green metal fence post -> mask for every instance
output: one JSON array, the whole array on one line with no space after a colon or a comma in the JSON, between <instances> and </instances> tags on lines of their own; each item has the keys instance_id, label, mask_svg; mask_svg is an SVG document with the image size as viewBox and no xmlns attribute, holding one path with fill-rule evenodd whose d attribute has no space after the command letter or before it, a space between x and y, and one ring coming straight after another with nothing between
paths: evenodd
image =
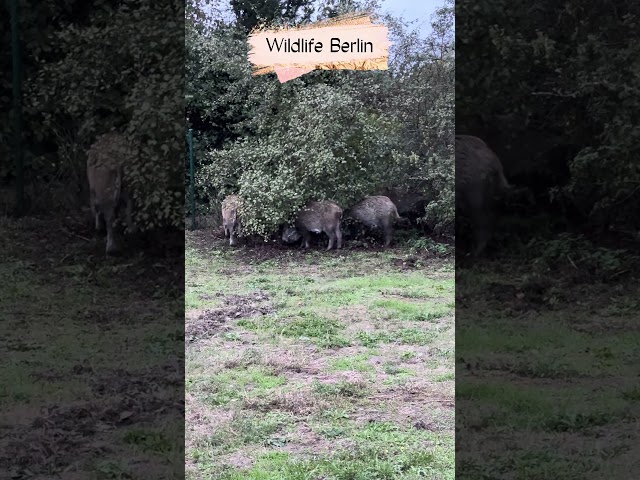
<instances>
[{"instance_id":1,"label":"green metal fence post","mask_svg":"<svg viewBox=\"0 0 640 480\"><path fill-rule=\"evenodd\" d=\"M191 128L188 131L189 152L190 160L190 188L191 206L192 218L191 229L194 230L196 229L196 222L195 199L195 169L193 151L193 132Z\"/></svg>"},{"instance_id":2,"label":"green metal fence post","mask_svg":"<svg viewBox=\"0 0 640 480\"><path fill-rule=\"evenodd\" d=\"M16 214L21 217L24 213L24 160L22 138L22 74L22 64L21 60L18 9L18 0L10 0L11 33L12 51L13 100L14 140L14 154L16 170Z\"/></svg>"}]
</instances>

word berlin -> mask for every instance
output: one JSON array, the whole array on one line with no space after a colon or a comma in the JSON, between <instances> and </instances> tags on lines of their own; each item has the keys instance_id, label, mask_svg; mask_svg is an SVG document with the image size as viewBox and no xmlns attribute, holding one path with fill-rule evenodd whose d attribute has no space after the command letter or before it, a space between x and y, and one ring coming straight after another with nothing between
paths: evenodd
<instances>
[{"instance_id":1,"label":"word berlin","mask_svg":"<svg viewBox=\"0 0 640 480\"><path fill-rule=\"evenodd\" d=\"M267 37L266 41L269 49L272 53L275 48L277 52L283 51L285 53L310 53L312 52L321 53L323 48L322 42L317 42L312 38L309 40L300 38L300 39L293 41L290 39L273 39L272 43ZM331 38L330 48L332 53L342 52L347 53L373 53L373 43L364 41L360 39L352 42L343 42L338 38Z\"/></svg>"}]
</instances>

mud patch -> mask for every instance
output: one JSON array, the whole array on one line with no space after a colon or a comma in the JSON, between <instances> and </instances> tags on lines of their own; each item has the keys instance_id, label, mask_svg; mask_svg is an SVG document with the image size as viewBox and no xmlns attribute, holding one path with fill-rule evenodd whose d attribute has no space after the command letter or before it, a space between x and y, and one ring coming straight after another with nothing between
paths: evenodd
<instances>
[{"instance_id":1,"label":"mud patch","mask_svg":"<svg viewBox=\"0 0 640 480\"><path fill-rule=\"evenodd\" d=\"M256 303L268 301L270 300L269 294L261 290L257 290L247 295L238 295L234 294L228 295L223 299L223 304L229 306L250 306Z\"/></svg>"},{"instance_id":2,"label":"mud patch","mask_svg":"<svg viewBox=\"0 0 640 480\"><path fill-rule=\"evenodd\" d=\"M404 258L395 258L391 260L391 264L400 269L404 271L408 271L413 270L424 268L424 263L427 257L423 258L415 256L411 256Z\"/></svg>"},{"instance_id":3,"label":"mud patch","mask_svg":"<svg viewBox=\"0 0 640 480\"><path fill-rule=\"evenodd\" d=\"M261 290L257 290L249 294L245 295L232 294L223 298L222 303L222 307L206 310L197 317L185 325L185 341L190 344L196 341L213 337L233 327L230 322L240 319L266 315L274 313L275 309L270 301L270 296L265 292Z\"/></svg>"},{"instance_id":4,"label":"mud patch","mask_svg":"<svg viewBox=\"0 0 640 480\"><path fill-rule=\"evenodd\" d=\"M201 300L213 300L221 297L224 295L220 292L216 292L215 294L202 294L197 297Z\"/></svg>"},{"instance_id":5,"label":"mud patch","mask_svg":"<svg viewBox=\"0 0 640 480\"><path fill-rule=\"evenodd\" d=\"M317 374L325 365L313 365L309 354L305 354L301 352L297 352L282 350L275 350L266 354L262 362L265 365L273 368L274 372L281 374L285 373L292 374L303 374L308 376Z\"/></svg>"},{"instance_id":6,"label":"mud patch","mask_svg":"<svg viewBox=\"0 0 640 480\"><path fill-rule=\"evenodd\" d=\"M271 412L275 410L290 413L296 416L308 416L325 410L331 407L331 403L326 399L320 398L313 394L309 386L294 391L286 392L276 392L271 396L267 398L248 398L244 400L244 404L245 408L265 413Z\"/></svg>"},{"instance_id":7,"label":"mud patch","mask_svg":"<svg viewBox=\"0 0 640 480\"><path fill-rule=\"evenodd\" d=\"M229 253L237 262L233 270L228 270L227 274L237 275L240 268L255 265L267 261L275 262L282 265L292 264L297 265L302 261L307 266L321 263L323 259L331 259L339 256L360 253L369 253L375 256L390 254L396 256L386 265L400 271L408 271L423 270L427 268L438 269L443 265L450 262L451 255L439 255L426 251L418 251L409 255L397 256L406 253L407 249L402 244L384 248L381 242L370 244L354 241L346 242L341 250L326 251L327 236L314 235L312 239L312 245L310 249L304 249L297 245L286 245L277 240L264 241L257 239L245 238L243 244L238 247L230 247L227 240L212 230L186 231L187 241L203 254L208 255L211 250L215 251Z\"/></svg>"},{"instance_id":8,"label":"mud patch","mask_svg":"<svg viewBox=\"0 0 640 480\"><path fill-rule=\"evenodd\" d=\"M0 443L0 468L16 478L25 478L20 475L47 475L74 464L81 458L100 456L110 452L109 447L98 441L100 434L133 424L154 420L157 413L167 408L168 396L176 391L176 386L181 380L174 367L150 370L145 376L121 370L114 371L103 375L94 381L93 392L98 400L64 405L52 404L42 408L32 421L9 428L4 427L3 439ZM175 398L175 408L178 412L182 407L180 399Z\"/></svg>"},{"instance_id":9,"label":"mud patch","mask_svg":"<svg viewBox=\"0 0 640 480\"><path fill-rule=\"evenodd\" d=\"M151 421L158 412L167 409L167 405L172 403L170 395L174 395L178 388L183 385L181 377L182 366L166 365L160 368L151 369L145 373L134 373L122 370L115 370L105 375L100 376L93 382L92 391L97 398L107 398L109 401L102 413L101 420L110 424L128 424L137 421ZM172 407L182 415L184 408L181 399L176 397Z\"/></svg>"},{"instance_id":10,"label":"mud patch","mask_svg":"<svg viewBox=\"0 0 640 480\"><path fill-rule=\"evenodd\" d=\"M320 436L306 423L302 422L296 426L294 431L291 433L289 442L280 449L299 458L306 457L310 457L316 455L327 455L336 450L336 441L332 439L327 439ZM342 448L347 445L341 445Z\"/></svg>"},{"instance_id":11,"label":"mud patch","mask_svg":"<svg viewBox=\"0 0 640 480\"><path fill-rule=\"evenodd\" d=\"M12 429L4 432L4 437L0 445L3 453L0 457L0 467L12 477L18 478L22 475L28 476L42 474L49 474L74 463L80 455L96 450L90 443L90 439L97 431L100 425L100 413L96 404L88 403L69 406L51 406L44 409L33 421L31 425Z\"/></svg>"}]
</instances>

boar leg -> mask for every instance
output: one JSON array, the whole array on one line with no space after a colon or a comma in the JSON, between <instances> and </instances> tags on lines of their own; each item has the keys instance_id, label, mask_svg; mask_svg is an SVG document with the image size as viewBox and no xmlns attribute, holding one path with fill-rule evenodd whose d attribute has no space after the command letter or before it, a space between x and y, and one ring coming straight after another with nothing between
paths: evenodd
<instances>
[{"instance_id":1,"label":"boar leg","mask_svg":"<svg viewBox=\"0 0 640 480\"><path fill-rule=\"evenodd\" d=\"M104 230L105 226L104 217L101 212L97 211L95 215L95 229L100 232Z\"/></svg>"},{"instance_id":2,"label":"boar leg","mask_svg":"<svg viewBox=\"0 0 640 480\"><path fill-rule=\"evenodd\" d=\"M475 234L475 241L474 256L479 256L483 252L487 245L490 238L490 233L487 224L483 223L477 227Z\"/></svg>"},{"instance_id":3,"label":"boar leg","mask_svg":"<svg viewBox=\"0 0 640 480\"><path fill-rule=\"evenodd\" d=\"M466 194L469 211L469 219L471 222L473 236L472 255L477 256L483 252L489 240L490 234L490 226L489 221L487 199L486 201L487 192L483 189L481 185L476 184L467 189Z\"/></svg>"},{"instance_id":4,"label":"boar leg","mask_svg":"<svg viewBox=\"0 0 640 480\"><path fill-rule=\"evenodd\" d=\"M335 232L337 240L337 249L341 249L342 247L342 233L340 227L340 225L338 224L335 230Z\"/></svg>"},{"instance_id":5,"label":"boar leg","mask_svg":"<svg viewBox=\"0 0 640 480\"><path fill-rule=\"evenodd\" d=\"M389 247L391 243L392 239L392 233L390 229L388 229L385 233L385 242L384 246L387 247Z\"/></svg>"},{"instance_id":6,"label":"boar leg","mask_svg":"<svg viewBox=\"0 0 640 480\"><path fill-rule=\"evenodd\" d=\"M329 237L329 241L328 243L327 250L331 250L333 247L336 236L334 231L329 230L327 233Z\"/></svg>"},{"instance_id":7,"label":"boar leg","mask_svg":"<svg viewBox=\"0 0 640 480\"><path fill-rule=\"evenodd\" d=\"M95 231L101 231L104 226L104 219L100 211L97 209L95 199L95 190L91 189L90 192L90 205L92 214L94 218L95 226Z\"/></svg>"},{"instance_id":8,"label":"boar leg","mask_svg":"<svg viewBox=\"0 0 640 480\"><path fill-rule=\"evenodd\" d=\"M304 229L301 232L303 236L303 245L305 249L311 248L310 247L310 234L308 230Z\"/></svg>"},{"instance_id":9,"label":"boar leg","mask_svg":"<svg viewBox=\"0 0 640 480\"><path fill-rule=\"evenodd\" d=\"M393 232L391 223L388 218L387 220L383 222L383 229L385 237L385 241L384 246L388 248L392 240L392 236Z\"/></svg>"},{"instance_id":10,"label":"boar leg","mask_svg":"<svg viewBox=\"0 0 640 480\"><path fill-rule=\"evenodd\" d=\"M474 209L472 214L474 237L474 241L473 256L479 256L484 251L491 237L491 228L489 215L484 209Z\"/></svg>"},{"instance_id":11,"label":"boar leg","mask_svg":"<svg viewBox=\"0 0 640 480\"><path fill-rule=\"evenodd\" d=\"M102 209L103 210L104 220L106 225L107 233L106 254L111 255L115 254L118 250L118 246L115 237L114 225L115 215L115 209L113 205L109 205Z\"/></svg>"}]
</instances>

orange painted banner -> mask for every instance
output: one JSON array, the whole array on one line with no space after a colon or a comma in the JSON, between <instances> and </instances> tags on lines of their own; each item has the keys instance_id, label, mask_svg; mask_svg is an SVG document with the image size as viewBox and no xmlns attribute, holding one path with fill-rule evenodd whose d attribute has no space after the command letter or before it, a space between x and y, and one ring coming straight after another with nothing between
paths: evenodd
<instances>
[{"instance_id":1,"label":"orange painted banner","mask_svg":"<svg viewBox=\"0 0 640 480\"><path fill-rule=\"evenodd\" d=\"M383 70L388 69L388 50L391 43L388 39L388 28L384 25L372 23L369 13L339 17L326 21L295 28L288 28L277 30L257 30L251 33L248 40L250 46L249 59L254 65L254 76L275 72L282 83L318 69Z\"/></svg>"}]
</instances>

